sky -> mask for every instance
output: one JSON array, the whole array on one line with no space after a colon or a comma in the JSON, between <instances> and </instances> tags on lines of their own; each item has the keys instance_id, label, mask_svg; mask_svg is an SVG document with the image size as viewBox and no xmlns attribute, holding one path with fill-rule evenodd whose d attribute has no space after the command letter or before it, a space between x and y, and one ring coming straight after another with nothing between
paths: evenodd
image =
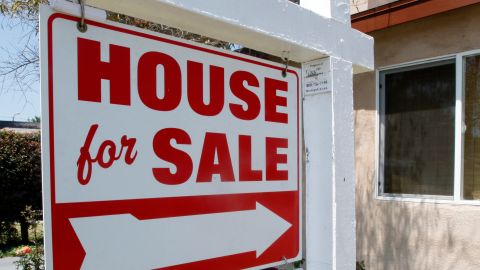
<instances>
[{"instance_id":1,"label":"sky","mask_svg":"<svg viewBox=\"0 0 480 270\"><path fill-rule=\"evenodd\" d=\"M31 85L31 91L20 91L13 81L9 80L3 81L0 77L0 120L11 120L14 116L16 121L26 121L36 116L40 116L40 90L38 81L32 84ZM10 19L0 15L0 61L4 60L9 55L5 52L15 50L15 46L21 46L23 41L22 37L26 34L25 29L19 26L11 26L11 22Z\"/></svg>"}]
</instances>

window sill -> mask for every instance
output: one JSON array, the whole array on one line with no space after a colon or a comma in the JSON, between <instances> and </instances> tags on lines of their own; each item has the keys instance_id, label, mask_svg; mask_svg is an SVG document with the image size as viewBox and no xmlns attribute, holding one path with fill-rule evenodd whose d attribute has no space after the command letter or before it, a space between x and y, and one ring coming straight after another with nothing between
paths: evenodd
<instances>
[{"instance_id":1,"label":"window sill","mask_svg":"<svg viewBox=\"0 0 480 270\"><path fill-rule=\"evenodd\" d=\"M407 197L399 195L397 196L393 195L391 196L387 196L384 195L380 196L376 196L375 200L376 199L382 201L408 202L421 203L445 204L458 205L476 205L480 206L480 200L454 200L453 197L444 196L438 197Z\"/></svg>"}]
</instances>

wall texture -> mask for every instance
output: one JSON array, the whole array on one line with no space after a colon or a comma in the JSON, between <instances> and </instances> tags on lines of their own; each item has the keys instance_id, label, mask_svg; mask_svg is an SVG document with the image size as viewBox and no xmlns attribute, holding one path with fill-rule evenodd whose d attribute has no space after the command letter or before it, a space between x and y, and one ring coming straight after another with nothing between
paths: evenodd
<instances>
[{"instance_id":1,"label":"wall texture","mask_svg":"<svg viewBox=\"0 0 480 270\"><path fill-rule=\"evenodd\" d=\"M369 0L368 3L368 7L369 9L384 5L397 1L398 0Z\"/></svg>"},{"instance_id":2,"label":"wall texture","mask_svg":"<svg viewBox=\"0 0 480 270\"><path fill-rule=\"evenodd\" d=\"M364 11L368 9L369 1L367 0L350 0L350 14L353 14Z\"/></svg>"},{"instance_id":3,"label":"wall texture","mask_svg":"<svg viewBox=\"0 0 480 270\"><path fill-rule=\"evenodd\" d=\"M376 115L375 100L375 73L371 72L354 76L355 135L356 167L357 260L364 260L368 270L448 270L452 269L467 270L480 269L480 206L430 203L387 201L375 199L376 172L375 167L376 160L375 149ZM375 40L375 68L476 49L480 49L480 5L474 5L371 33Z\"/></svg>"}]
</instances>

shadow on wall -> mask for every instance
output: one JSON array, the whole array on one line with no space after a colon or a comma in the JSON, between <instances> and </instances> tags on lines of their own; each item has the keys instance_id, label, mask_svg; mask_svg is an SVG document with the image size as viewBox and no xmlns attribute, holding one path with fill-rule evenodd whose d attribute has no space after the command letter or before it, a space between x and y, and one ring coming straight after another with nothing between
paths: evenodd
<instances>
[{"instance_id":1,"label":"shadow on wall","mask_svg":"<svg viewBox=\"0 0 480 270\"><path fill-rule=\"evenodd\" d=\"M423 205L416 206L416 211L412 212L406 203L396 203L388 201L384 201L378 202L378 205L367 210L368 206L375 203L369 198L372 194L365 191L361 191L356 193L363 202L357 209L357 247L359 259L366 261L366 270L377 269L404 270L409 269L437 269L431 267L434 265L429 261L432 257L429 249L425 247L427 243L426 239L432 238L430 234L438 230L438 225L435 218L430 218L439 212L432 213L432 209L427 208ZM451 245L451 237L448 236L439 244L446 247ZM370 174L368 178L373 182L373 174Z\"/></svg>"},{"instance_id":2,"label":"shadow on wall","mask_svg":"<svg viewBox=\"0 0 480 270\"><path fill-rule=\"evenodd\" d=\"M455 269L468 270L479 269L478 258L478 249L464 243L469 242L474 242L478 231L476 226L461 226L466 229L461 234L466 235L467 239L461 239L455 231L459 230L459 223L454 221L454 216L446 217L442 215L442 210L438 204L405 202L375 201L371 199L372 193L365 192L357 192L358 200L363 200L362 205L357 207L357 254L358 260L365 260L367 270L387 269L392 270L440 270ZM373 181L373 175L369 175L369 179ZM472 237L468 240L468 234ZM445 217L449 220L444 222Z\"/></svg>"}]
</instances>

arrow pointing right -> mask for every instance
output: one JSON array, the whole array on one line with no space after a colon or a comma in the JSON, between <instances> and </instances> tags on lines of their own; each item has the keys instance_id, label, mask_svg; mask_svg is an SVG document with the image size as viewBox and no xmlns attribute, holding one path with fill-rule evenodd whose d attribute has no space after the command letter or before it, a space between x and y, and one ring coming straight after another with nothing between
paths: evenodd
<instances>
[{"instance_id":1,"label":"arrow pointing right","mask_svg":"<svg viewBox=\"0 0 480 270\"><path fill-rule=\"evenodd\" d=\"M76 218L71 218L70 221L86 252L86 256L80 269L115 269L119 270L142 269L153 269L193 262L252 251L256 251L257 258L292 226L288 222L257 202L256 209L250 210L211 214L144 220L139 220L129 214Z\"/></svg>"}]
</instances>

